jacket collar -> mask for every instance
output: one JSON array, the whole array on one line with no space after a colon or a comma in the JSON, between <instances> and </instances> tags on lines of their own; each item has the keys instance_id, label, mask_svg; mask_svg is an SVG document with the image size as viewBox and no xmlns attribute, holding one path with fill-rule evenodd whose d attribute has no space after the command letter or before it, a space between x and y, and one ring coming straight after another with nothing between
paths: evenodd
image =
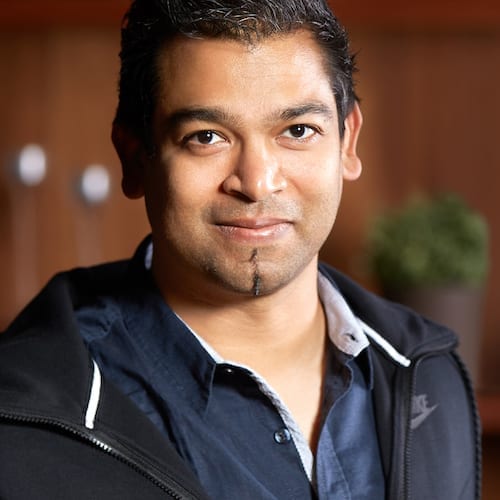
<instances>
[{"instance_id":1,"label":"jacket collar","mask_svg":"<svg viewBox=\"0 0 500 500\"><path fill-rule=\"evenodd\" d=\"M140 341L144 332L157 329L173 332L174 338L165 344L165 357L156 352L156 359L162 374L171 375L169 368L177 359L180 349L184 350L187 344L191 356L184 370L198 370L197 384L208 388L214 374L215 362L182 322L164 303L158 291L151 287L147 273L138 272L138 258L145 254L140 249L131 263L124 261L60 274L53 278L46 287L26 308L5 333L0 336L0 379L3 383L2 407L48 417L54 415L83 424L89 403L94 372L94 365L81 339L73 312L96 295L115 294L123 301L120 309L126 326L130 333ZM320 270L339 290L353 312L367 327L379 333L386 342L410 361L428 352L452 349L456 344L456 336L446 328L434 325L429 329L429 322L405 308L391 303L364 290L348 278L328 266L320 265ZM199 394L200 409L206 406L208 393L199 393L199 387L192 391L184 384L193 377L185 377L180 373L175 385L182 394ZM147 301L152 306L152 315L145 319L138 313ZM53 390L56 386L65 390ZM379 343L374 342L377 348L381 348Z\"/></svg>"},{"instance_id":2,"label":"jacket collar","mask_svg":"<svg viewBox=\"0 0 500 500\"><path fill-rule=\"evenodd\" d=\"M391 302L366 290L346 276L333 268L325 264L320 264L320 269L339 290L353 312L358 317L365 332L370 338L373 345L385 352L393 361L404 366L421 356L431 352L451 350L456 347L458 342L456 336L450 329L434 323L419 315L405 306Z\"/></svg>"}]
</instances>

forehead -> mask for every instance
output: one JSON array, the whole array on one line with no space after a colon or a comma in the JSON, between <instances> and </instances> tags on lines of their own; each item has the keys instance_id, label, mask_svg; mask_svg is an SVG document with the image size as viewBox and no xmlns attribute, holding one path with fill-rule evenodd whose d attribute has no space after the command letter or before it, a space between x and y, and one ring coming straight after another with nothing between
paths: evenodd
<instances>
[{"instance_id":1,"label":"forehead","mask_svg":"<svg viewBox=\"0 0 500 500\"><path fill-rule=\"evenodd\" d=\"M166 44L159 53L157 60L158 82L157 103L160 108L174 108L199 105L220 105L248 107L249 101L254 106L268 106L273 102L278 103L282 100L321 99L330 102L334 101L332 85L322 49L309 32L304 29L287 34L277 35L252 43L226 39L196 39L184 37L178 37Z\"/></svg>"}]
</instances>

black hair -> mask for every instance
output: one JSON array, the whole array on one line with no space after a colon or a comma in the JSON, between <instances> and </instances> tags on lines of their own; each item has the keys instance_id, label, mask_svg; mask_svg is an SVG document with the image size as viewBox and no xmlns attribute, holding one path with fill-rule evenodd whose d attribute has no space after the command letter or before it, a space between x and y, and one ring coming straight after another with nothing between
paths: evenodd
<instances>
[{"instance_id":1,"label":"black hair","mask_svg":"<svg viewBox=\"0 0 500 500\"><path fill-rule=\"evenodd\" d=\"M145 144L149 143L151 120L154 109L158 83L158 73L156 63L160 49L169 41L180 35L203 38L225 38L250 43L276 35L290 33L299 29L309 30L322 48L329 71L336 101L341 135L344 131L344 121L357 99L354 90L353 74L356 70L354 57L349 50L349 40L346 32L324 0L134 0L125 16L122 28L121 65L119 88L119 101L115 122L126 127L140 138Z\"/></svg>"}]
</instances>

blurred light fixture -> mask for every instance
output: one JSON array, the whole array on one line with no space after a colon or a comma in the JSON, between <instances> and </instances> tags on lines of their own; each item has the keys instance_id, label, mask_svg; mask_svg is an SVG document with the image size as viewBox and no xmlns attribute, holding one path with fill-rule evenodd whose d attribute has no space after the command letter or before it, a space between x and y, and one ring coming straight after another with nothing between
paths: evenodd
<instances>
[{"instance_id":1,"label":"blurred light fixture","mask_svg":"<svg viewBox=\"0 0 500 500\"><path fill-rule=\"evenodd\" d=\"M43 148L36 144L28 144L20 150L17 156L14 167L15 175L22 185L29 187L33 187L38 185L45 179L47 172L47 160L45 152Z\"/></svg>"},{"instance_id":2,"label":"blurred light fixture","mask_svg":"<svg viewBox=\"0 0 500 500\"><path fill-rule=\"evenodd\" d=\"M86 203L90 205L97 205L102 203L107 200L110 194L111 186L111 181L108 169L104 166L97 164L92 164L85 168L80 178L79 187L80 194Z\"/></svg>"}]
</instances>

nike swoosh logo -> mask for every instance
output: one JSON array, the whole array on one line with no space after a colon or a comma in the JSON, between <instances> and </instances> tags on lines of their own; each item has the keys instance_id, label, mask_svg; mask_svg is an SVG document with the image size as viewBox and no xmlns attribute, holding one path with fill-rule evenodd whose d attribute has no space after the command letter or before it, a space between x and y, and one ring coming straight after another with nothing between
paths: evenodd
<instances>
[{"instance_id":1,"label":"nike swoosh logo","mask_svg":"<svg viewBox=\"0 0 500 500\"><path fill-rule=\"evenodd\" d=\"M430 415L437 407L438 406L437 404L432 407L428 408L427 408L420 413L420 414L415 417L411 419L411 429L413 430L419 427Z\"/></svg>"}]
</instances>

